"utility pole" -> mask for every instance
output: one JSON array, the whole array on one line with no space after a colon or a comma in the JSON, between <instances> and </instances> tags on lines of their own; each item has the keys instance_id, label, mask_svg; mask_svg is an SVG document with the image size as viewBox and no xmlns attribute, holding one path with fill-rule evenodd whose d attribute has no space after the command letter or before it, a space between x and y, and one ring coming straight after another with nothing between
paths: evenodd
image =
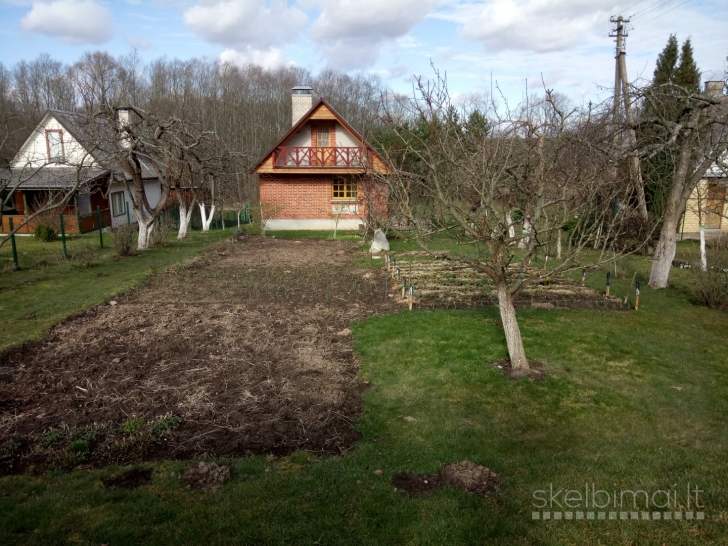
<instances>
[{"instance_id":1,"label":"utility pole","mask_svg":"<svg viewBox=\"0 0 728 546\"><path fill-rule=\"evenodd\" d=\"M630 172L637 196L639 214L645 222L649 220L639 159L636 154L636 134L633 128L634 119L633 119L626 66L626 55L624 38L628 35L623 24L630 23L630 19L624 19L621 15L616 18L610 18L610 22L617 24L617 28L610 33L610 37L616 37L615 70L615 81L613 111L613 122L616 126L620 121L620 97L623 101L625 116L628 126L627 132L632 150L630 157ZM615 132L615 141L618 136Z\"/></svg>"}]
</instances>

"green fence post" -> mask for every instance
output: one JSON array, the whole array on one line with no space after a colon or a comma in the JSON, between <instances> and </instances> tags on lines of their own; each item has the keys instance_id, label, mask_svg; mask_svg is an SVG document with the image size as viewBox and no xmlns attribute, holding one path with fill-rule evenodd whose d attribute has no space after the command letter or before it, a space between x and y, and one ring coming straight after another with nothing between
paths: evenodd
<instances>
[{"instance_id":1,"label":"green fence post","mask_svg":"<svg viewBox=\"0 0 728 546\"><path fill-rule=\"evenodd\" d=\"M63 248L63 254L66 259L67 257L67 251L66 242L65 231L63 213L61 213L63 212L59 213L60 221L60 226L61 236Z\"/></svg>"},{"instance_id":2,"label":"green fence post","mask_svg":"<svg viewBox=\"0 0 728 546\"><path fill-rule=\"evenodd\" d=\"M11 244L13 260L16 268L19 268L17 253L15 238L14 234L12 232L14 228L13 223L13 218L9 216L9 229L11 240Z\"/></svg>"},{"instance_id":3,"label":"green fence post","mask_svg":"<svg viewBox=\"0 0 728 546\"><path fill-rule=\"evenodd\" d=\"M99 231L100 247L103 248L104 246L103 242L102 221L101 215L100 206L97 206L97 217L99 226L98 227Z\"/></svg>"},{"instance_id":4,"label":"green fence post","mask_svg":"<svg viewBox=\"0 0 728 546\"><path fill-rule=\"evenodd\" d=\"M129 202L126 202L126 208L127 222L129 226L130 224L130 217Z\"/></svg>"}]
</instances>

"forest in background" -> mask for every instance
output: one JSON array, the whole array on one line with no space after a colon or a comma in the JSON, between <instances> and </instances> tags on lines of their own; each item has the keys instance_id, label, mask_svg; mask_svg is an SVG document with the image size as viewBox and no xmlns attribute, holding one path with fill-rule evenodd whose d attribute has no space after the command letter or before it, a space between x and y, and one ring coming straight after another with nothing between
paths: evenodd
<instances>
[{"instance_id":1,"label":"forest in background","mask_svg":"<svg viewBox=\"0 0 728 546\"><path fill-rule=\"evenodd\" d=\"M291 88L297 85L310 85L314 90L314 100L324 96L355 129L367 135L376 124L385 87L376 75L350 75L332 70L324 70L316 74L295 65L269 70L253 65L242 67L201 58L184 61L163 57L145 64L135 52L118 58L98 51L86 53L72 65L63 64L45 53L32 61L22 61L9 68L0 63L0 167L6 167L49 108L89 114L100 104L131 105L152 112L159 118L181 114L204 130L214 131L230 150L236 150L241 156L239 183L220 189L230 195L220 195L224 200L257 199L257 185L249 170L272 145L291 127Z\"/></svg>"}]
</instances>

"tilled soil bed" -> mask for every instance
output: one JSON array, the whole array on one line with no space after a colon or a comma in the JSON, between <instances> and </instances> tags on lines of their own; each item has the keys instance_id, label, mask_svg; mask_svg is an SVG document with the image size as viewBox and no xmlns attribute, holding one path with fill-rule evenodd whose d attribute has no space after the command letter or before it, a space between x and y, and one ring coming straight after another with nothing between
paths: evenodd
<instances>
[{"instance_id":1,"label":"tilled soil bed","mask_svg":"<svg viewBox=\"0 0 728 546\"><path fill-rule=\"evenodd\" d=\"M352 420L359 414L364 383L357 377L358 366L352 350L350 322L395 308L384 299L384 271L357 269L353 264L354 245L345 242L276 240L252 237L241 243L218 244L193 263L154 275L145 285L118 299L115 305L104 305L77 315L54 328L45 340L15 348L0 358L0 469L6 472L35 467L120 463L155 457L232 456L269 453L281 455L302 449L320 453L342 453L359 437Z\"/></svg>"}]
</instances>

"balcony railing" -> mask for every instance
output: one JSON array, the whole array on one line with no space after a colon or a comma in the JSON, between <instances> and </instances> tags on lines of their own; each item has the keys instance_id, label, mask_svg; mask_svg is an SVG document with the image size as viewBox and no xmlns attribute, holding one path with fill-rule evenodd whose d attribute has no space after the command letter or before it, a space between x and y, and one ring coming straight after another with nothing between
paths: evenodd
<instances>
[{"instance_id":1,"label":"balcony railing","mask_svg":"<svg viewBox=\"0 0 728 546\"><path fill-rule=\"evenodd\" d=\"M277 148L274 153L274 167L305 168L366 168L370 163L370 153L366 148L360 147L311 147L283 146Z\"/></svg>"}]
</instances>

